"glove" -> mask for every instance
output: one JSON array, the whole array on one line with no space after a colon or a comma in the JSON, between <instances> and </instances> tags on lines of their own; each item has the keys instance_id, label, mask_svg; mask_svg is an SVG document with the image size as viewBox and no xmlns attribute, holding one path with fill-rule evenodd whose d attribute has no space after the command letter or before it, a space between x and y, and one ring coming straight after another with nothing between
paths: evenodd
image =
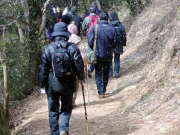
<instances>
[{"instance_id":1,"label":"glove","mask_svg":"<svg viewBox=\"0 0 180 135\"><path fill-rule=\"evenodd\" d=\"M85 84L87 82L84 80L79 80L81 85Z\"/></svg>"},{"instance_id":2,"label":"glove","mask_svg":"<svg viewBox=\"0 0 180 135\"><path fill-rule=\"evenodd\" d=\"M45 94L46 92L45 93L45 88L40 88L40 94Z\"/></svg>"}]
</instances>

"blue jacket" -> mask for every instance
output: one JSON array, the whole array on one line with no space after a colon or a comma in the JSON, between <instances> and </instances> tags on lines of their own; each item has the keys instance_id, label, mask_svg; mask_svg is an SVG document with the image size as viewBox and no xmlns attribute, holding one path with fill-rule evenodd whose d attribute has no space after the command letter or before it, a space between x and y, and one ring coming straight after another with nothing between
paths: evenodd
<instances>
[{"instance_id":1,"label":"blue jacket","mask_svg":"<svg viewBox=\"0 0 180 135\"><path fill-rule=\"evenodd\" d=\"M103 20L102 20L98 22L97 38L96 49L96 54L97 58L112 58L112 50L116 47L117 43L117 37L116 32L114 27L110 25L107 21ZM95 25L90 31L90 33L88 35L88 44L91 49L93 49L94 44L95 30Z\"/></svg>"},{"instance_id":2,"label":"blue jacket","mask_svg":"<svg viewBox=\"0 0 180 135\"><path fill-rule=\"evenodd\" d=\"M108 23L114 27L117 27L119 32L119 34L117 33L118 43L116 47L113 51L114 53L123 54L123 46L126 46L126 31L124 25L118 20L113 20L115 21L110 21L112 22ZM117 30L115 31L117 32Z\"/></svg>"}]
</instances>

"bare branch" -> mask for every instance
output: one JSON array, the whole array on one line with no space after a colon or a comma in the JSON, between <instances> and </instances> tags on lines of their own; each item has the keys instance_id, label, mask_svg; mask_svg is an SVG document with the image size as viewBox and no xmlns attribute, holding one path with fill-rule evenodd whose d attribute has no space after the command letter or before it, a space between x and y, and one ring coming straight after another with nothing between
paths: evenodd
<instances>
[{"instance_id":1,"label":"bare branch","mask_svg":"<svg viewBox=\"0 0 180 135\"><path fill-rule=\"evenodd\" d=\"M16 17L10 16L0 16L1 17L7 19L12 19L14 23L15 19L16 20L24 24L25 25L29 25L27 22L20 19L19 20L19 16L15 18Z\"/></svg>"},{"instance_id":2,"label":"bare branch","mask_svg":"<svg viewBox=\"0 0 180 135\"><path fill-rule=\"evenodd\" d=\"M41 25L39 32L39 36L41 36L43 32L44 27L45 29L46 21L46 10L48 5L51 1L52 0L47 0L44 4L42 11L43 12L42 16L42 20Z\"/></svg>"}]
</instances>

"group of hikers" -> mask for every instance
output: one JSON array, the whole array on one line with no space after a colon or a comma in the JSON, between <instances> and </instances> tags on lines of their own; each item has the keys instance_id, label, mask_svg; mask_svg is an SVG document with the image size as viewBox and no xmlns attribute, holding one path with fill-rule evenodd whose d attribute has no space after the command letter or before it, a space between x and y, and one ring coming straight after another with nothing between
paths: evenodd
<instances>
[{"instance_id":1,"label":"group of hikers","mask_svg":"<svg viewBox=\"0 0 180 135\"><path fill-rule=\"evenodd\" d=\"M72 109L76 106L75 101L77 93L79 87L79 83L83 86L86 81L85 79L84 62L78 45L81 41L81 37L87 38L88 49L95 49L95 53L97 58L97 63L89 66L88 73L88 77L92 77L91 74L95 69L95 78L97 89L98 97L101 99L106 97L106 89L108 82L109 78L113 77L120 78L120 55L123 54L123 47L126 46L126 32L123 24L119 20L117 12L113 11L109 13L99 10L96 2L92 2L92 3L84 19L77 14L77 6L72 6L69 11L67 8L62 12L53 5L52 5L50 9L50 13L47 19L47 25L46 25L48 36L49 44L45 46L42 52L38 78L40 88L45 90L47 95L49 115L50 133L52 135L68 135L69 127L69 121L72 113ZM54 19L56 23L52 26L54 21Z\"/></svg>"}]
</instances>

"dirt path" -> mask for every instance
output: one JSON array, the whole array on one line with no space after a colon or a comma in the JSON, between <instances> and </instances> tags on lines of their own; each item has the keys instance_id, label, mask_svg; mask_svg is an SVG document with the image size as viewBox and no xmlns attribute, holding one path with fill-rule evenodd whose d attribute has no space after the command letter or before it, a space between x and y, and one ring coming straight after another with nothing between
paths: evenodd
<instances>
[{"instance_id":1,"label":"dirt path","mask_svg":"<svg viewBox=\"0 0 180 135\"><path fill-rule=\"evenodd\" d=\"M107 88L109 96L103 99L99 99L97 96L97 90L94 77L88 79L88 88L90 105L88 105L88 97L86 92L86 100L88 120L88 124L90 135L180 135L180 87L179 82L180 66L179 62L180 54L178 53L180 41L178 32L180 31L180 22L175 13L179 13L179 8L177 9L173 6L173 2L167 1L158 1L154 0L153 4L143 11L139 16L132 24L128 32L127 40L127 46L124 53L121 57L121 74L120 78L110 78ZM14 128L12 135L39 135L49 135L49 128L47 104L46 95L39 95L37 91L27 98L20 102L17 108L11 109L12 121L11 127ZM84 110L83 101L82 90L79 89L77 100L77 107L73 109L72 116L70 122L70 135L87 135L85 114Z\"/></svg>"},{"instance_id":2,"label":"dirt path","mask_svg":"<svg viewBox=\"0 0 180 135\"><path fill-rule=\"evenodd\" d=\"M125 123L118 118L120 118L119 113L119 108L121 105L121 101L120 103L121 98L118 94L114 94L117 92L113 90L115 90L117 86L116 86L119 79L112 78L109 80L109 84L107 88L108 97L101 99L98 98L97 91L94 78L94 74L92 78L88 78L88 83L85 84L85 91L86 103L88 123L89 130L90 134L95 135L107 135L111 134L115 135L116 134L120 135L119 132L120 130L122 135L126 132L130 132L129 131L133 129L126 129L126 131L123 128L125 127L126 123ZM22 116L19 121L19 125L20 126L16 127L16 131L19 130L19 131L18 135L49 135L48 115L46 95L42 95L38 96L37 97L38 93L35 93L34 96L30 96L29 99L26 99L27 101L24 105L19 108L19 110L23 110L21 113ZM81 87L80 86L76 102L77 106L77 107L73 109L72 116L70 122L70 129L69 133L73 135L85 135L87 134L86 125L85 112L83 102L84 104L83 99ZM87 87L88 89L88 95L87 92ZM89 99L89 103L88 105L88 101Z\"/></svg>"}]
</instances>

